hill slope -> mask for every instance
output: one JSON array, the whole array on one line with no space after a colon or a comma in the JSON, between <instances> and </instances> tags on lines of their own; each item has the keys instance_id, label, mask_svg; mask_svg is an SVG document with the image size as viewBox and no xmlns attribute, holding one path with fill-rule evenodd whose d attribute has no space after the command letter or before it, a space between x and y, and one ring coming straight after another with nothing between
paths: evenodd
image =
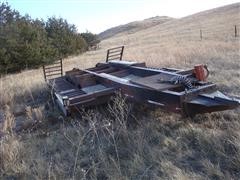
<instances>
[{"instance_id":1,"label":"hill slope","mask_svg":"<svg viewBox=\"0 0 240 180\"><path fill-rule=\"evenodd\" d=\"M98 36L100 39L104 39L109 38L117 34L122 33L134 33L140 30L144 29L161 24L174 19L166 16L157 16L155 17L154 17L142 20L143 21L136 21L126 24L117 26L106 30L100 33Z\"/></svg>"},{"instance_id":2,"label":"hill slope","mask_svg":"<svg viewBox=\"0 0 240 180\"><path fill-rule=\"evenodd\" d=\"M225 41L234 38L234 26L237 25L238 30L240 33L240 3L234 4L206 11L189 16L179 19L168 21L162 24L139 31L132 34L128 34L116 35L103 41L102 43L102 47L107 47L111 46L115 44L123 44L128 45L134 47L139 47L143 48L146 46L156 46L169 44L169 41L172 40L175 42L183 40L194 41L200 41L200 30L202 31L202 35L203 39L208 40L223 40ZM145 49L150 49L146 47Z\"/></svg>"}]
</instances>

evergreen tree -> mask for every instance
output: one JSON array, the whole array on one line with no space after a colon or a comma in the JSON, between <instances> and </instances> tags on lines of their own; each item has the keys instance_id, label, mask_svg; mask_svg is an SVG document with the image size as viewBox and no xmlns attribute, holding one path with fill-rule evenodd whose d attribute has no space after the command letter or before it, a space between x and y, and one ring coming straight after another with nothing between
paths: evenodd
<instances>
[{"instance_id":1,"label":"evergreen tree","mask_svg":"<svg viewBox=\"0 0 240 180\"><path fill-rule=\"evenodd\" d=\"M98 44L100 41L97 36L97 35L92 33L88 31L84 33L81 33L81 35L84 39L88 45L88 46L92 46Z\"/></svg>"},{"instance_id":2,"label":"evergreen tree","mask_svg":"<svg viewBox=\"0 0 240 180\"><path fill-rule=\"evenodd\" d=\"M0 6L0 73L6 73L15 72L23 69L30 68L35 68L41 65L51 63L60 58L65 57L69 55L77 54L86 51L88 45L84 38L77 32L77 28L62 18L56 18L54 17L50 18L45 22L42 20L36 19L32 19L29 15L21 16L18 11L12 10L10 6L6 3L2 3Z\"/></svg>"}]
</instances>

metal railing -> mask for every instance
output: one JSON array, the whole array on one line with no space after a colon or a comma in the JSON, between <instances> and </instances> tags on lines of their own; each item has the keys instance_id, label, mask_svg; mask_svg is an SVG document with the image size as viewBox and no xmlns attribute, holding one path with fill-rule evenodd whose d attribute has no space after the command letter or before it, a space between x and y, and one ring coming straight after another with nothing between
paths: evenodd
<instances>
[{"instance_id":1,"label":"metal railing","mask_svg":"<svg viewBox=\"0 0 240 180\"><path fill-rule=\"evenodd\" d=\"M43 70L45 82L46 81L49 79L55 78L61 76L63 76L63 68L62 59L61 59L57 61L52 64L48 65L43 65Z\"/></svg>"},{"instance_id":2,"label":"metal railing","mask_svg":"<svg viewBox=\"0 0 240 180\"><path fill-rule=\"evenodd\" d=\"M123 53L124 47L125 46L119 46L121 47L112 48L107 50L107 54L106 61L107 62L110 60L122 60Z\"/></svg>"}]
</instances>

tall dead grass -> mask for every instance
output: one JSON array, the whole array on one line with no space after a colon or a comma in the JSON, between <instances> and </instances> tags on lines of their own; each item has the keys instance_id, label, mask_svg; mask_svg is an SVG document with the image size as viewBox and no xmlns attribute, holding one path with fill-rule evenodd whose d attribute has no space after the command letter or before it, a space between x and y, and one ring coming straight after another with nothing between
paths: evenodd
<instances>
[{"instance_id":1,"label":"tall dead grass","mask_svg":"<svg viewBox=\"0 0 240 180\"><path fill-rule=\"evenodd\" d=\"M20 177L24 179L209 179L239 179L240 160L240 135L237 130L240 128L239 117L239 113L231 115L227 113L216 113L209 115L201 115L192 120L188 119L182 120L180 117L160 111L151 110L142 106L130 105L118 94L107 107L107 109L101 108L82 110L81 117L77 116L70 120L59 122L60 126L48 130L39 128L39 129L28 134L23 134L20 138L12 135L4 137L1 141L2 166L3 177Z\"/></svg>"},{"instance_id":2,"label":"tall dead grass","mask_svg":"<svg viewBox=\"0 0 240 180\"><path fill-rule=\"evenodd\" d=\"M12 176L10 175L14 174L20 177L22 176L20 175L26 171L26 167L22 158L23 149L22 144L19 140L20 139L13 134L9 134L5 136L0 140L0 177L3 178L9 175Z\"/></svg>"}]
</instances>

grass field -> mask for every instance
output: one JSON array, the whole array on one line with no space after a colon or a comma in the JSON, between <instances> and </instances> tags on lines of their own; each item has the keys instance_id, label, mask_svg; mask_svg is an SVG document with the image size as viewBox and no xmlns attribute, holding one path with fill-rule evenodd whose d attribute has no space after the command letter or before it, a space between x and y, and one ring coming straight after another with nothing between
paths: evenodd
<instances>
[{"instance_id":1,"label":"grass field","mask_svg":"<svg viewBox=\"0 0 240 180\"><path fill-rule=\"evenodd\" d=\"M141 105L131 104L126 103L123 97L119 93L113 100L113 104L99 107L81 112L81 116L63 117L52 101L51 91L45 85L41 68L1 77L0 82L0 178L5 179L240 179L240 109L197 116L193 119L183 118L178 115L157 110L152 110ZM168 67L185 68L192 67L196 64L202 63L208 65L210 72L209 80L215 82L222 92L232 95L240 96L240 37L234 37L234 28L236 24L240 33L240 3L195 14L184 18L172 20L162 24L133 33L123 32L101 42L99 50L89 51L80 56L64 59L64 69L69 70L76 66L83 69L94 65L98 62L105 60L106 49L125 44L124 60L146 61L147 65L157 67ZM200 28L202 32L202 41L200 37Z\"/></svg>"}]
</instances>

